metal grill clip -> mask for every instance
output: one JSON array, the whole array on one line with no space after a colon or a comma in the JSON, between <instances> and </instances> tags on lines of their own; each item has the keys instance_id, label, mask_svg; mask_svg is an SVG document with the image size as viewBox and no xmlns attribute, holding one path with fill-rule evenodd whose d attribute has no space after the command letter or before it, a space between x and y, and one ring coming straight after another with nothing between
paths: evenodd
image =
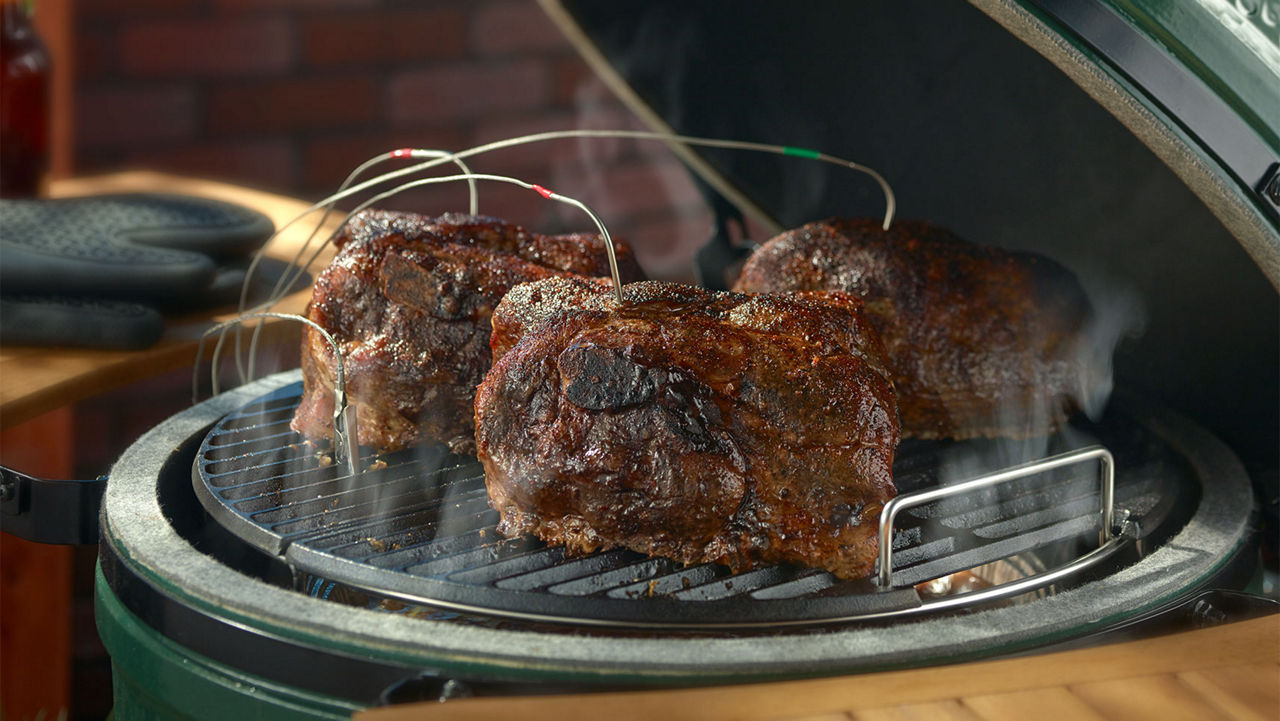
<instances>
[{"instance_id":1,"label":"metal grill clip","mask_svg":"<svg viewBox=\"0 0 1280 721\"><path fill-rule=\"evenodd\" d=\"M993 598L1008 597L1046 585L1090 566L1111 555L1132 536L1127 512L1121 512L1122 521L1117 528L1115 502L1115 465L1112 453L1104 447L1094 446L1027 463L958 483L899 496L886 503L880 515L879 534L879 555L877 584L883 591L892 588L893 533L896 517L900 511L1060 468L1096 460L1101 466L1101 529L1099 547L1058 569L981 591L926 603L932 609Z\"/></svg>"},{"instance_id":2,"label":"metal grill clip","mask_svg":"<svg viewBox=\"0 0 1280 721\"><path fill-rule=\"evenodd\" d=\"M331 334L314 321L299 315L270 312L260 312L235 318L218 324L205 331L201 338L197 349L196 368L203 354L204 342L209 335L243 323L250 319L272 318L303 323L320 333L329 345L335 361L333 439L332 443L335 462L343 465L348 476L357 476L360 469L360 455L358 443L358 423L356 407L348 403L346 392L345 368L341 350ZM211 361L211 372L214 395L218 394L217 371L218 362L225 335L216 344ZM197 393L197 376L194 370L192 393L194 403Z\"/></svg>"}]
</instances>

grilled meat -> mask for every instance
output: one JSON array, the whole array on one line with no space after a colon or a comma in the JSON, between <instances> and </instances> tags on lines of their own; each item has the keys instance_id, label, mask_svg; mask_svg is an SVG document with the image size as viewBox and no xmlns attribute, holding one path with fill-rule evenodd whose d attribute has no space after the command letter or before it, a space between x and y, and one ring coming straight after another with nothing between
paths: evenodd
<instances>
[{"instance_id":1,"label":"grilled meat","mask_svg":"<svg viewBox=\"0 0 1280 721\"><path fill-rule=\"evenodd\" d=\"M821 568L848 579L869 574L877 554L877 518L882 505L895 495L890 473L899 433L892 387L881 360L882 349L857 300L843 293L745 295L659 282L628 284L620 307L607 283L557 278L518 286L505 297L493 315L495 365L476 392L476 438L491 504L501 515L499 530L509 537L529 533L578 553L620 547L689 563L716 562L738 569L786 561Z\"/></svg>"},{"instance_id":2,"label":"grilled meat","mask_svg":"<svg viewBox=\"0 0 1280 721\"><path fill-rule=\"evenodd\" d=\"M607 254L598 235L545 236L493 218L451 215L434 218L401 212L365 211L351 219L338 242L340 249L331 264L317 277L307 316L329 332L342 350L349 400L357 406L360 443L392 451L424 440L443 441L460 454L474 451L474 390L490 366L489 317L505 293L517 283L556 276L608 274ZM334 363L329 345L319 333L308 327L303 340L302 363L305 391L291 427L309 437L328 438L332 434ZM615 241L621 276L632 281L643 277L627 245Z\"/></svg>"},{"instance_id":3,"label":"grilled meat","mask_svg":"<svg viewBox=\"0 0 1280 721\"><path fill-rule=\"evenodd\" d=\"M971 244L928 222L897 221L886 233L875 220L837 219L809 224L769 240L746 263L734 290L749 292L809 290L842 290L860 297L885 346L896 391L904 436L922 438L1028 437L1050 433L1064 422L1082 383L1081 330L1090 312L1087 300L1072 273L1046 257Z\"/></svg>"}]
</instances>

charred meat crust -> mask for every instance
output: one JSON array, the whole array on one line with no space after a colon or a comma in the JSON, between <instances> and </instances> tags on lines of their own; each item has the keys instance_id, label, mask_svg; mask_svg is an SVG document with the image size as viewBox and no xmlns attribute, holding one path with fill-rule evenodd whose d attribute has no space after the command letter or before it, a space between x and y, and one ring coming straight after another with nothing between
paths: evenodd
<instances>
[{"instance_id":1,"label":"charred meat crust","mask_svg":"<svg viewBox=\"0 0 1280 721\"><path fill-rule=\"evenodd\" d=\"M867 575L875 562L878 510L895 494L890 472L899 433L892 386L884 374L879 345L855 298L839 293L751 296L652 282L628 285L620 308L606 284L559 278L516 286L493 315L495 365L476 393L477 453L484 465L490 502L501 514L500 532L511 536L528 533L578 552L620 547L688 562L718 562L739 569L785 561L825 569L845 578Z\"/></svg>"},{"instance_id":2,"label":"charred meat crust","mask_svg":"<svg viewBox=\"0 0 1280 721\"><path fill-rule=\"evenodd\" d=\"M497 219L454 214L433 218L410 213L370 210L352 217L338 241L339 253L317 278L307 316L331 333L341 350L346 372L348 399L357 406L360 443L391 451L423 441L443 441L458 453L474 451L474 390L490 366L490 316L505 293L517 283L577 273L608 274L608 258L598 235L543 236ZM319 333L306 329L302 349L304 395L291 427L309 437L328 438L332 433L334 367L330 347ZM627 245L615 241L621 275L629 281L643 277Z\"/></svg>"},{"instance_id":3,"label":"charred meat crust","mask_svg":"<svg viewBox=\"0 0 1280 721\"><path fill-rule=\"evenodd\" d=\"M922 438L1024 437L1047 434L1060 427L1073 407L1084 370L1080 358L1081 331L1091 310L1075 276L1054 261L1038 255L972 244L937 226L922 222L897 221L887 233L871 219L835 219L810 224L784 233L765 243L745 264L734 290L747 292L842 290L865 300L868 316L884 343L897 394L904 436Z\"/></svg>"}]
</instances>

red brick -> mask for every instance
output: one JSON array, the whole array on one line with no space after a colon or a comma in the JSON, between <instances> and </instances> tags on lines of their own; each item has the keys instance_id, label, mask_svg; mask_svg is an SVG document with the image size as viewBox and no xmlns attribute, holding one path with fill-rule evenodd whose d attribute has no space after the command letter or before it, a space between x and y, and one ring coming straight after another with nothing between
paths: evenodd
<instances>
[{"instance_id":1,"label":"red brick","mask_svg":"<svg viewBox=\"0 0 1280 721\"><path fill-rule=\"evenodd\" d=\"M292 9L310 11L321 11L341 9L372 7L378 5L380 0L216 0L215 4L216 10L233 11L255 11L265 9Z\"/></svg>"},{"instance_id":2,"label":"red brick","mask_svg":"<svg viewBox=\"0 0 1280 721\"><path fill-rule=\"evenodd\" d=\"M652 140L636 140L634 146L636 155L641 162L664 162L670 160L679 160L679 156L674 153L664 140L657 139ZM647 126L635 119L636 129L646 131L659 132L655 129ZM695 152L700 152L704 148L696 147L690 147Z\"/></svg>"},{"instance_id":3,"label":"red brick","mask_svg":"<svg viewBox=\"0 0 1280 721\"><path fill-rule=\"evenodd\" d=\"M330 78L281 80L247 85L231 85L214 88L209 97L209 130L215 133L228 133L260 131L293 131L309 128L333 128L357 126L375 121L379 110L378 86L374 78L362 75Z\"/></svg>"},{"instance_id":4,"label":"red brick","mask_svg":"<svg viewBox=\"0 0 1280 721\"><path fill-rule=\"evenodd\" d=\"M545 199L533 191L514 185L495 182L490 182L479 185L479 210L481 214L496 216L538 232L560 232L560 228L554 222L555 214L562 204ZM578 217L566 227L572 230L590 230L594 227L589 219L579 211L572 209L578 213Z\"/></svg>"},{"instance_id":5,"label":"red brick","mask_svg":"<svg viewBox=\"0 0 1280 721\"><path fill-rule=\"evenodd\" d=\"M500 218L536 231L543 231L557 226L553 223L557 203L545 199L533 191L516 186L495 181L479 181L477 187L479 213ZM469 204L469 194L466 184L460 182L414 188L378 203L379 207L436 215L448 212L466 212ZM591 226L589 220L580 215L569 227L575 230L588 230Z\"/></svg>"},{"instance_id":6,"label":"red brick","mask_svg":"<svg viewBox=\"0 0 1280 721\"><path fill-rule=\"evenodd\" d=\"M429 186L408 190L377 203L377 207L384 209L411 212L434 216L458 208L465 208L465 190L443 186ZM355 202L344 201L341 205L345 209L355 208Z\"/></svg>"},{"instance_id":7,"label":"red brick","mask_svg":"<svg viewBox=\"0 0 1280 721\"><path fill-rule=\"evenodd\" d=\"M143 146L188 139L194 135L197 127L197 103L194 89L183 86L141 87L88 90L78 94L76 106L77 143L86 147L105 146Z\"/></svg>"},{"instance_id":8,"label":"red brick","mask_svg":"<svg viewBox=\"0 0 1280 721\"><path fill-rule=\"evenodd\" d=\"M395 11L320 14L305 20L302 26L303 57L308 64L320 67L349 66L356 64L450 59L462 56L465 46L466 19L463 13L455 10Z\"/></svg>"},{"instance_id":9,"label":"red brick","mask_svg":"<svg viewBox=\"0 0 1280 721\"><path fill-rule=\"evenodd\" d=\"M550 203L532 191L491 181L479 181L478 186L478 209L481 214L494 216L537 230L548 212ZM464 212L468 210L469 195L466 183L451 183L414 188L378 203L379 207L436 215L451 212Z\"/></svg>"},{"instance_id":10,"label":"red brick","mask_svg":"<svg viewBox=\"0 0 1280 721\"><path fill-rule=\"evenodd\" d=\"M464 133L459 129L446 128L418 132L404 131L385 133L369 132L353 135L314 138L307 142L303 152L303 181L306 188L321 196L335 191L341 182L360 164L377 154L404 147L414 147L452 151L465 148ZM390 161L375 167L367 177L373 177L371 173L384 172L410 166L412 161ZM441 168L438 174L451 174L457 171L457 165L450 164Z\"/></svg>"},{"instance_id":11,"label":"red brick","mask_svg":"<svg viewBox=\"0 0 1280 721\"><path fill-rule=\"evenodd\" d=\"M549 76L547 67L537 62L511 62L493 65L453 65L421 71L402 73L393 77L389 84L387 102L392 123L401 127L427 122L479 119L496 112L525 111L542 106L547 98Z\"/></svg>"},{"instance_id":12,"label":"red brick","mask_svg":"<svg viewBox=\"0 0 1280 721\"><path fill-rule=\"evenodd\" d=\"M636 254L637 260L650 278L683 282L693 282L693 262L696 251L711 237L711 211L704 210L676 215L660 215L634 220L610 229L627 239Z\"/></svg>"},{"instance_id":13,"label":"red brick","mask_svg":"<svg viewBox=\"0 0 1280 721\"><path fill-rule=\"evenodd\" d=\"M478 121L473 138L475 145L526 135L557 131L584 130L635 130L639 125L619 106L602 107L578 111L552 111L539 114L531 114L513 119L502 118ZM494 158L514 158L520 166L559 162L576 159L609 162L633 154L632 146L635 141L628 139L591 138L587 139L561 139L545 141L494 151Z\"/></svg>"},{"instance_id":14,"label":"red brick","mask_svg":"<svg viewBox=\"0 0 1280 721\"><path fill-rule=\"evenodd\" d=\"M657 130L643 122L630 107L623 103L605 83L587 69L582 75L572 69L574 62L557 63L553 94L558 105L566 104L575 109L579 119L577 124L582 127L611 128L655 132ZM669 148L660 140L637 140L632 141L628 152L640 156L672 157Z\"/></svg>"},{"instance_id":15,"label":"red brick","mask_svg":"<svg viewBox=\"0 0 1280 721\"><path fill-rule=\"evenodd\" d=\"M563 62L556 65L553 95L557 106L565 106L572 109L576 116L575 127L647 131L653 130L646 125L598 78L583 66L581 73L565 69L574 67L577 62ZM666 148L662 143L650 140L630 140L623 144L621 154L658 155L667 154Z\"/></svg>"},{"instance_id":16,"label":"red brick","mask_svg":"<svg viewBox=\"0 0 1280 721\"><path fill-rule=\"evenodd\" d=\"M550 171L552 167L570 162L579 156L578 146L582 141L574 139L561 139L524 144L488 152L476 158L475 164L492 172L516 174L541 173L539 183L550 182ZM539 133L575 129L576 119L573 113L559 111L547 113L523 115L515 119L482 119L477 122L470 145L478 146L501 140ZM599 141L602 149L614 141Z\"/></svg>"},{"instance_id":17,"label":"red brick","mask_svg":"<svg viewBox=\"0 0 1280 721\"><path fill-rule=\"evenodd\" d=\"M661 160L656 162L632 162L611 166L598 163L575 163L557 168L557 185L549 187L582 201L607 218L623 219L638 215L661 212L674 213L698 207L702 201L688 173L681 164L673 160Z\"/></svg>"},{"instance_id":18,"label":"red brick","mask_svg":"<svg viewBox=\"0 0 1280 721\"><path fill-rule=\"evenodd\" d=\"M616 217L606 212L600 214L612 236L628 242L642 268L650 278L688 282L692 280L692 265L694 252L710 238L712 221L710 210L702 207L670 212L666 211L627 217ZM555 220L549 224L561 229L594 231L594 225L579 211L571 207L561 205L555 209Z\"/></svg>"},{"instance_id":19,"label":"red brick","mask_svg":"<svg viewBox=\"0 0 1280 721\"><path fill-rule=\"evenodd\" d=\"M159 15L176 15L188 13L202 6L204 0L91 0L87 2L79 2L75 4L75 12L77 19L84 18L98 21L111 18L152 17Z\"/></svg>"},{"instance_id":20,"label":"red brick","mask_svg":"<svg viewBox=\"0 0 1280 721\"><path fill-rule=\"evenodd\" d=\"M552 100L558 105L577 107L578 97L584 86L590 85L603 87L603 83L585 62L579 58L574 57L557 60L553 65Z\"/></svg>"},{"instance_id":21,"label":"red brick","mask_svg":"<svg viewBox=\"0 0 1280 721\"><path fill-rule=\"evenodd\" d=\"M543 198L532 190L497 181L481 181L477 182L478 209L480 214L498 217L534 230L544 230L548 220L552 219L558 203ZM412 188L377 203L378 207L436 215L448 212L466 212L469 207L469 193L466 183L460 181ZM590 227L590 220L580 214L569 227L585 230ZM344 207L352 207L355 203L347 203Z\"/></svg>"},{"instance_id":22,"label":"red brick","mask_svg":"<svg viewBox=\"0 0 1280 721\"><path fill-rule=\"evenodd\" d=\"M166 20L141 23L125 27L120 35L121 51L120 65L124 72L144 77L159 76L236 76L274 74L291 68L294 58L294 38L290 23L284 18L246 18L205 20L201 19Z\"/></svg>"},{"instance_id":23,"label":"red brick","mask_svg":"<svg viewBox=\"0 0 1280 721\"><path fill-rule=\"evenodd\" d=\"M616 98L603 84L586 84L579 95L577 112L579 126L627 130L651 133L663 132L645 123L628 107ZM666 142L659 138L638 138L628 141L618 156L638 159L642 162L665 162L678 159Z\"/></svg>"},{"instance_id":24,"label":"red brick","mask_svg":"<svg viewBox=\"0 0 1280 721\"><path fill-rule=\"evenodd\" d=\"M117 37L115 33L83 28L79 28L74 43L75 80L82 89L86 84L110 75L115 71L116 60L118 56Z\"/></svg>"},{"instance_id":25,"label":"red brick","mask_svg":"<svg viewBox=\"0 0 1280 721\"><path fill-rule=\"evenodd\" d=\"M120 169L122 164L119 158L121 153L115 149L85 147L82 143L75 148L74 169L79 174L92 174L113 172Z\"/></svg>"},{"instance_id":26,"label":"red brick","mask_svg":"<svg viewBox=\"0 0 1280 721\"><path fill-rule=\"evenodd\" d=\"M472 46L478 53L490 55L508 55L533 51L557 51L572 52L571 46L557 27L535 2L505 2L488 5L479 10L473 17L471 34Z\"/></svg>"},{"instance_id":27,"label":"red brick","mask_svg":"<svg viewBox=\"0 0 1280 721\"><path fill-rule=\"evenodd\" d=\"M133 164L154 169L232 182L267 189L284 191L295 187L296 161L291 141L287 139L246 142L208 142L134 152L129 160Z\"/></svg>"}]
</instances>

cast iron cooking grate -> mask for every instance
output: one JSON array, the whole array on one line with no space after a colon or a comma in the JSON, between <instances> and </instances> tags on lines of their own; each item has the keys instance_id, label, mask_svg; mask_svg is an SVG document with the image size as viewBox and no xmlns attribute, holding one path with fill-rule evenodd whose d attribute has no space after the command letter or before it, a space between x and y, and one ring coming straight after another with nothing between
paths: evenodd
<instances>
[{"instance_id":1,"label":"cast iron cooking grate","mask_svg":"<svg viewBox=\"0 0 1280 721\"><path fill-rule=\"evenodd\" d=\"M328 443L313 444L288 428L303 388L298 382L266 395L220 420L205 438L192 469L195 492L214 519L244 541L287 562L293 569L381 595L443 608L530 619L592 624L720 627L813 623L891 615L920 609L924 601L914 585L1015 556L1048 566L1071 560L1096 547L1101 526L1098 465L1073 465L902 511L893 535L893 589L878 589L870 579L843 581L824 571L781 565L734 573L714 563L690 566L619 549L575 557L530 537L506 538L496 532L497 514L488 506L482 467L474 458L452 455L441 447L421 447L388 454L361 453L361 472L352 478L329 455ZM1176 501L1195 493L1193 480L1174 454L1132 419L1071 430L1041 442L1034 456L1104 443L1116 456L1115 506L1126 513L1135 537L1144 538L1171 516ZM893 471L900 495L938 486L945 466L962 454L969 477L1029 459L1011 455L1007 444L971 441L963 443L904 442Z\"/></svg>"}]
</instances>

